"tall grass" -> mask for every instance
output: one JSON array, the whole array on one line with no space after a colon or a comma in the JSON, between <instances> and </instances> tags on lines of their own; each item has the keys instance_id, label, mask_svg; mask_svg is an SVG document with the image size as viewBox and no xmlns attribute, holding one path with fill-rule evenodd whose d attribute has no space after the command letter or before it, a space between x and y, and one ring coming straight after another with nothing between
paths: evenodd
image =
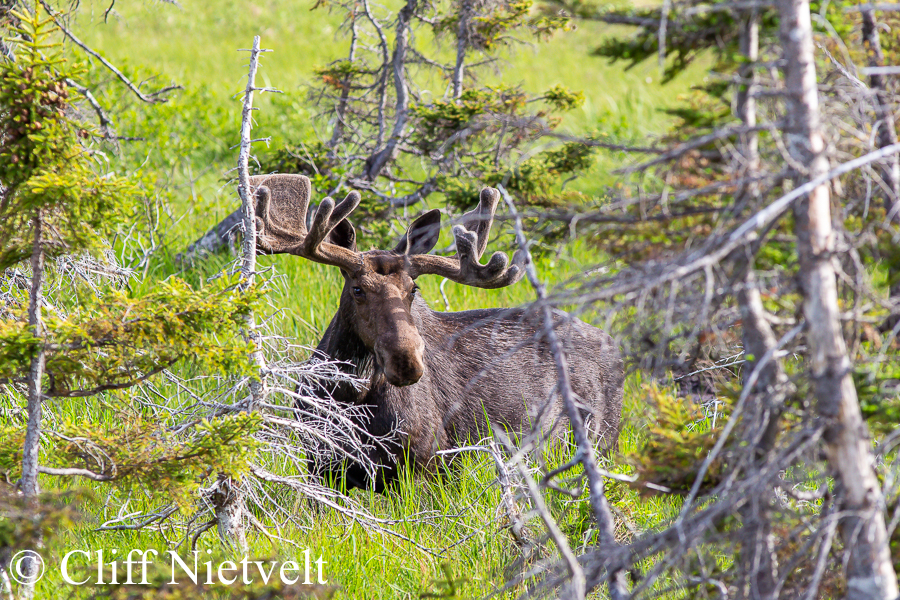
<instances>
[{"instance_id":1,"label":"tall grass","mask_svg":"<svg viewBox=\"0 0 900 600\"><path fill-rule=\"evenodd\" d=\"M312 10L311 0L265 0L249 4L232 0L206 2L184 0L181 10L160 2L117 3L106 21L102 16L108 3L91 3L92 10L81 10L78 24L85 40L138 79L149 78L148 87L179 83L186 89L172 95L171 105L163 109L166 121L150 124L162 129L185 114L192 118L200 150L173 145L159 150L140 143L126 143L125 148L137 163L156 152L165 152L170 182L178 189L173 204L176 215L189 215L173 233L184 243L210 227L236 206L232 186L223 188L223 173L234 165L239 124L238 94L245 84L247 53L237 51L250 45L254 35L261 35L263 47L274 50L263 55L259 82L282 90L284 94L264 94L255 99L258 136L272 137L271 147L328 136L314 120L315 110L306 103L306 93L315 76L313 69L345 55L349 41L341 25L341 16L322 8ZM613 65L588 53L614 30L598 23L583 23L575 31L559 33L546 42L526 40L511 47L488 83L519 84L536 93L558 84L585 92L585 104L565 115L562 129L576 135L588 132L603 133L627 143L646 143L646 136L662 133L673 120L663 112L702 77L703 60L664 87L659 82L661 73L655 64L643 64L627 71L622 63ZM624 158L618 154L600 154L594 168L570 186L594 194L617 177L610 173ZM125 116L122 135L128 135L135 122L147 120L143 106ZM194 116L197 103L203 103L214 118ZM440 96L446 83L434 81L435 95ZM207 154L180 157L206 148ZM391 1L385 10L400 4ZM171 138L184 133L171 131Z\"/></svg>"},{"instance_id":2,"label":"tall grass","mask_svg":"<svg viewBox=\"0 0 900 600\"><path fill-rule=\"evenodd\" d=\"M484 454L462 454L456 457L449 472L424 478L413 478L411 472L404 472L397 486L385 494L355 489L349 493L368 512L391 522L389 526L398 536L369 530L332 510L283 494L279 501L292 504L300 524L288 526L277 532L282 541L256 533L251 535L249 556L253 559L292 560L302 562L304 549L309 549L313 557L322 556L326 562L324 574L329 583L340 587L338 598L418 598L427 593L440 594L453 587L457 598L480 598L501 590L509 574L505 569L516 559L518 550L508 530L492 460ZM120 501L124 494L101 484L90 484L96 499L82 507L84 520L75 528L64 533L56 547L68 551L75 549L103 550L106 560L123 560L129 548L156 549L162 558L175 542L182 542L182 533L173 529L106 532L94 531L110 515L104 508L111 494ZM676 515L679 504L670 500L644 499L622 483L611 482L607 492L618 517L617 535L624 541L635 531L658 525ZM595 534L586 496L575 501L556 498L549 504L574 548L593 542ZM639 441L641 433L635 417L643 412L638 376L628 379L622 445L623 451ZM99 590L95 585L73 588L60 581L58 569L52 568L38 586L38 598L72 597L85 599ZM90 419L111 422L116 418L95 401L72 403L61 410L63 417L74 418L90 413ZM202 537L196 547L205 561L207 549L220 561L230 554L212 530ZM128 511L157 509L166 499L134 489ZM550 467L565 463L572 455L568 447L551 447L545 458ZM527 586L520 585L498 596L512 599L526 591ZM628 473L629 468L613 459L603 466L617 472ZM95 576L93 572L77 569L85 560L75 560L76 580ZM542 530L538 518L531 516L527 528L534 535ZM189 557L191 548L189 540L178 549L179 555ZM45 556L51 567L59 564L61 556ZM553 546L545 542L544 558L553 557ZM56 481L44 480L44 486L51 489ZM58 590L66 590L66 596L57 596ZM164 557L156 564L169 563Z\"/></svg>"},{"instance_id":3,"label":"tall grass","mask_svg":"<svg viewBox=\"0 0 900 600\"><path fill-rule=\"evenodd\" d=\"M118 124L123 135L138 127L156 128L160 136L145 142L123 142L122 154L132 164L144 164L149 176L173 188L167 258L153 262L143 286L178 271L170 256L236 207L233 187L223 187L224 173L236 159L239 112L234 94L244 86L246 54L237 52L261 34L263 46L275 51L265 55L258 81L285 91L284 96L263 95L259 103L257 134L273 136L273 144L306 139L314 134L311 108L305 104L305 89L316 65L323 65L346 51L339 16L320 9L311 12L311 2L264 0L255 2L182 0L180 9L158 2L117 2L107 21L102 19L108 2L84 3L75 26L85 40L138 79L153 75L152 87L177 81L186 87L163 107L135 106L113 84L105 83L106 99L119 103ZM449 476L415 480L407 474L396 488L383 495L357 490L352 493L373 513L395 521L393 529L415 543L360 527L333 511L299 503L294 506L304 527L282 531L285 543L254 534L251 540L251 555L291 558L307 547L325 556L327 579L341 586L340 598L417 598L424 593L444 593L452 588L463 598L484 596L501 588L516 549L504 526L493 464L480 455L465 455ZM567 117L564 126L572 132L603 131L634 142L663 131L670 121L661 111L700 77L699 66L663 88L655 65L641 66L626 72L587 54L609 30L590 23L541 44L519 46L497 76L537 91L559 83L585 92L586 104ZM315 346L336 308L342 281L337 269L286 256L260 259L260 268L275 267L271 296L277 330L305 346ZM161 531L94 532L103 519L104 495L116 492L96 483L96 502L84 507L85 521L65 535L64 545L74 549L155 548L162 553L171 539ZM622 483L611 483L609 493L620 520L619 534L622 538L671 518L679 502L665 499L643 499ZM443 288L451 310L520 305L534 298L526 283L499 290L482 290L449 283ZM608 469L629 472L620 456L640 447L646 417L639 373L628 377L619 457L611 457ZM568 246L560 255L543 257L537 266L542 279L553 284L567 279L598 258L585 241ZM587 515L576 503L567 509L562 525L574 546L591 541ZM97 400L70 402L58 407L64 418L115 418ZM605 155L577 185L585 191L597 191L621 157ZM438 278L426 277L419 283L434 309L445 310ZM199 281L223 266L225 259L216 257L185 276ZM134 496L131 510L146 510L161 502L148 493ZM48 575L38 586L38 597L54 597L59 581ZM211 531L200 542L221 552L218 540ZM107 77L95 67L91 76L102 83ZM525 591L521 586L505 594L512 598ZM44 480L45 487L59 486L57 481ZM583 318L604 317L588 313Z\"/></svg>"}]
</instances>

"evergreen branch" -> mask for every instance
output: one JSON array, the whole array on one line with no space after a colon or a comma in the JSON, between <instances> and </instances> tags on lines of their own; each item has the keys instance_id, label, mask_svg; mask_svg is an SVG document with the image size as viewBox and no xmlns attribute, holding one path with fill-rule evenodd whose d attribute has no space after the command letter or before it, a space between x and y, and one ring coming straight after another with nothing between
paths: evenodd
<instances>
[{"instance_id":1,"label":"evergreen branch","mask_svg":"<svg viewBox=\"0 0 900 600\"><path fill-rule=\"evenodd\" d=\"M132 387L159 373L175 364L182 356L179 355L167 363L160 365L141 375L124 382L104 384L93 388L77 390L58 391L53 384L53 379L51 375L51 386L46 395L59 398L66 397L74 398L77 397L89 397L107 391L125 389Z\"/></svg>"}]
</instances>

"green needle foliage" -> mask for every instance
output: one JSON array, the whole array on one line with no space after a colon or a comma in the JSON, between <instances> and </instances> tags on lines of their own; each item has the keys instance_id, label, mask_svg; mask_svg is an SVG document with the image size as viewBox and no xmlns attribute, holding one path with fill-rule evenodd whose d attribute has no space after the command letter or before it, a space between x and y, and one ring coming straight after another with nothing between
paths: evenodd
<instances>
[{"instance_id":1,"label":"green needle foliage","mask_svg":"<svg viewBox=\"0 0 900 600\"><path fill-rule=\"evenodd\" d=\"M70 418L58 425L55 432L47 437L47 466L51 468L76 468L90 470L97 480L112 482L121 489L150 489L154 495L183 507L189 506L202 482L212 472L221 472L233 477L245 475L247 462L256 449L251 436L259 427L259 416L251 413L241 413L210 421L202 420L188 436L177 436L159 428L158 420L135 415L125 405L113 406L112 417L101 422L78 422ZM0 427L0 471L7 480L15 480L19 475L21 464L21 448L24 436L21 430L14 427Z\"/></svg>"},{"instance_id":2,"label":"green needle foliage","mask_svg":"<svg viewBox=\"0 0 900 600\"><path fill-rule=\"evenodd\" d=\"M710 418L700 407L677 396L669 389L662 388L657 385L644 385L648 401L648 419L647 438L640 450L629 456L629 461L635 468L640 484L634 487L645 493L655 493L652 489L642 486L645 481L670 489L670 493L687 494L698 475L698 470L721 434L722 426L728 416L726 411L715 420L718 427L713 427ZM705 474L702 491L706 492L714 488L726 471L725 460L716 459Z\"/></svg>"},{"instance_id":3,"label":"green needle foliage","mask_svg":"<svg viewBox=\"0 0 900 600\"><path fill-rule=\"evenodd\" d=\"M113 173L99 173L92 150L81 142L90 136L88 129L72 117L72 108L80 99L67 82L78 76L82 71L62 57L59 44L53 41L54 26L51 18L40 18L38 9L34 15L12 12L20 24L11 30L17 50L15 62L7 61L0 65L0 178L4 189L0 198L0 269L5 269L30 256L33 237L33 217L39 214L46 225L45 253L49 256L99 249L127 213L136 191L128 180Z\"/></svg>"},{"instance_id":4,"label":"green needle foliage","mask_svg":"<svg viewBox=\"0 0 900 600\"><path fill-rule=\"evenodd\" d=\"M24 381L27 376L31 358L42 341L47 354L46 369L49 385L44 393L52 397L87 396L104 390L128 387L183 358L191 360L200 368L205 370L253 374L249 362L250 345L234 335L258 294L256 288L247 294L237 292L237 276L218 279L205 289L195 290L183 281L174 279L162 282L151 292L137 296L126 290L105 289L98 295L85 295L77 310L68 315L52 314L45 318L45 332L40 339L28 327L24 304L13 318L0 321L0 381ZM235 340L224 345L219 341L230 337Z\"/></svg>"},{"instance_id":5,"label":"green needle foliage","mask_svg":"<svg viewBox=\"0 0 900 600\"><path fill-rule=\"evenodd\" d=\"M48 295L42 303L43 321L37 328L28 323L29 289L19 264L41 246L46 257L108 253L108 240L127 227L139 189L140 173L123 175L105 171L92 146L92 129L75 118L80 99L71 84L82 71L63 56L52 19L44 17L39 3L32 10L12 13L19 24L10 30L15 59L0 64L0 270L5 302L0 308L0 388L13 404L22 404L33 358L43 351L45 366L41 388L47 411L55 410L45 398L79 398L121 389L112 418L98 423L84 418L86 400L76 419L54 418L53 431L46 431L39 464L52 469L86 469L90 478L128 486L139 485L184 503L208 474L221 472L240 477L255 446L247 441L257 426L257 418L244 414L197 422L175 435L159 418L128 409L127 390L181 361L196 371L254 376L248 359L250 348L239 331L261 294L257 287L239 292L237 275L220 277L197 289L175 277L154 284L149 291L139 292L128 287L130 276L101 280L95 273L110 265L83 259L84 270L66 271L62 262L50 263L43 276ZM10 482L20 475L26 424L21 412L0 429L0 467ZM43 225L39 236L33 227L36 221ZM112 264L110 272L123 272Z\"/></svg>"}]
</instances>

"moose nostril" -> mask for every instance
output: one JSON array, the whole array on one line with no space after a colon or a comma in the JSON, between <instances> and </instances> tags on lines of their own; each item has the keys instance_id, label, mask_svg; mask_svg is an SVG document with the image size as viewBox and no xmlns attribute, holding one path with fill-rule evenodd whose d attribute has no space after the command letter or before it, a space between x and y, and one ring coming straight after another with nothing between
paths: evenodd
<instances>
[{"instance_id":1,"label":"moose nostril","mask_svg":"<svg viewBox=\"0 0 900 600\"><path fill-rule=\"evenodd\" d=\"M420 360L418 360L418 356L410 360L408 374L409 372L410 378L413 382L418 381L424 373L424 366Z\"/></svg>"},{"instance_id":2,"label":"moose nostril","mask_svg":"<svg viewBox=\"0 0 900 600\"><path fill-rule=\"evenodd\" d=\"M404 380L409 384L415 383L419 381L424 373L424 366L417 356L411 355L403 356L402 365L402 375Z\"/></svg>"},{"instance_id":3,"label":"moose nostril","mask_svg":"<svg viewBox=\"0 0 900 600\"><path fill-rule=\"evenodd\" d=\"M393 385L400 387L414 384L420 380L424 373L424 366L420 357L414 354L406 353L386 353L376 348L375 352L376 356L376 360L387 379Z\"/></svg>"},{"instance_id":4,"label":"moose nostril","mask_svg":"<svg viewBox=\"0 0 900 600\"><path fill-rule=\"evenodd\" d=\"M376 366L383 370L387 368L390 362L389 357L377 344L374 350L375 360Z\"/></svg>"}]
</instances>

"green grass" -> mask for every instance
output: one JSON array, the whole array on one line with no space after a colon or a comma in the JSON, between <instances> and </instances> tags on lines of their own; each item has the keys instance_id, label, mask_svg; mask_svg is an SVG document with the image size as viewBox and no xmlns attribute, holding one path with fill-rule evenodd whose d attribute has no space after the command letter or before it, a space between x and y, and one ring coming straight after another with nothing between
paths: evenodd
<instances>
[{"instance_id":1,"label":"green grass","mask_svg":"<svg viewBox=\"0 0 900 600\"><path fill-rule=\"evenodd\" d=\"M235 208L234 189L222 187L224 173L237 159L230 147L238 138L239 106L234 96L245 84L247 55L236 50L250 46L253 35L262 35L262 45L275 51L265 56L258 81L285 90L284 96L262 96L256 134L274 136L274 144L311 135L310 110L305 104L303 86L310 82L313 69L344 52L345 37L338 32L339 18L322 10L310 12L310 2L264 0L252 4L230 0L212 2L182 1L183 11L158 2L118 1L106 24L102 19L107 3L85 3L74 27L83 39L138 79L155 74L151 87L177 82L186 86L166 106L135 108L95 65L91 77L102 83L106 99L117 103L120 134L129 135L139 127L154 129L158 135L147 142L123 142L123 163L145 165L145 176L174 190L170 208L174 219L165 234L168 253L150 265L146 287L176 271L170 256ZM396 521L393 530L441 554L434 556L399 538L362 528L335 512L301 503L294 505L303 527L282 532L297 546L322 554L328 562L327 577L342 588L338 598L416 598L423 593L441 593L446 576L461 580L458 597L479 597L503 586L505 568L517 554L498 512L499 496L492 464L481 456L464 456L451 477L415 480L407 476L398 488L382 496L356 490L353 494L372 514ZM641 66L627 73L587 54L609 30L589 23L573 33L558 34L548 43L518 48L501 71L502 80L540 91L558 83L586 92L586 103L567 117L564 126L574 133L599 130L636 143L649 134L661 133L670 121L661 111L700 77L700 65L666 87L659 86L656 65ZM315 346L335 310L342 280L336 269L288 256L261 258L260 265L276 267L270 299L277 311L276 329L304 346ZM99 533L92 530L103 521L103 504L110 487L94 484L97 501L84 507L84 522L63 534L61 546L68 549L167 548L167 536L154 531ZM679 508L679 500L644 498L620 483L610 483L610 499L632 529L649 529L671 518ZM499 290L481 290L450 283L444 286L451 310L520 305L533 299L533 290L525 283ZM628 377L619 456L608 467L621 473L630 471L620 457L639 448L644 438L645 410L639 374ZM568 246L559 257L544 257L537 266L541 277L553 285L577 274L581 266L598 260L587 243L581 242ZM115 419L98 401L69 401L55 410L69 418ZM297 548L253 534L251 555L283 558L297 555ZM600 156L594 169L575 186L595 192L621 156ZM586 528L582 503L567 511L562 524L573 545L582 545ZM445 310L437 278L425 277L419 284L434 310ZM130 510L146 510L164 503L147 490L134 496ZM224 265L221 257L184 276L198 282ZM47 576L38 587L38 598L53 597L59 580ZM212 530L200 542L218 554L225 552ZM411 518L424 511L439 516L423 520ZM49 489L60 483L44 478L43 485ZM620 523L620 534L626 538L628 527ZM587 313L585 319L606 316ZM526 591L519 587L509 597Z\"/></svg>"},{"instance_id":2,"label":"green grass","mask_svg":"<svg viewBox=\"0 0 900 600\"><path fill-rule=\"evenodd\" d=\"M445 592L449 572L462 599L481 597L499 590L506 578L505 568L517 557L517 550L505 525L493 462L480 455L462 455L450 476L414 480L408 472L397 488L383 495L355 489L350 495L374 516L393 521L389 528L409 540L364 528L332 510L315 506L281 490L274 492L284 505L292 506L303 528L288 527L280 534L291 543L275 542L258 533L251 534L251 558L289 560L301 557L304 547L325 558L327 581L340 587L337 598L419 598L420 594ZM300 344L315 345L335 309L340 286L338 270L287 256L262 259L277 266L271 301L282 312L276 328L290 332ZM103 509L110 486L91 484L97 500L83 507L84 521L75 529L65 533L56 546L66 551L77 548L104 549L108 554L113 549L154 548L163 556L172 541L180 541L182 533L153 531L104 533L92 531L104 521ZM624 540L633 532L655 527L676 516L681 500L661 497L644 498L624 484L610 481L608 495L619 516L617 532ZM639 373L627 379L619 455L611 458L605 468L621 473L632 472L622 457L639 449L645 438L646 410ZM452 309L515 305L526 302L533 297L529 285L522 283L513 287L489 292L449 283L445 288ZM591 539L584 496L578 504L565 507L558 497L552 504L572 545L579 548ZM115 413L98 400L67 400L53 412L69 418L88 418L94 422L115 423ZM576 264L570 259L551 264L547 259L538 264L541 276L552 280L573 274ZM133 490L129 511L156 509L167 501L147 490ZM213 530L204 535L197 548L202 552L209 548L220 561L229 556ZM436 278L422 278L423 295L439 310L443 310ZM51 574L41 584L38 591L49 595L61 582ZM568 454L556 452L548 461L551 465L564 463ZM500 597L516 597L527 589L520 586ZM59 483L45 478L43 485L51 489ZM531 519L531 530L541 531L539 522ZM125 492L113 492L117 506ZM158 381L162 392L176 390ZM79 593L87 594L92 589L85 587ZM183 546L180 555L190 555Z\"/></svg>"},{"instance_id":3,"label":"green grass","mask_svg":"<svg viewBox=\"0 0 900 600\"><path fill-rule=\"evenodd\" d=\"M182 10L157 2L119 2L105 23L103 17L106 3L91 3L91 9L81 11L77 24L83 39L138 80L153 77L145 89L155 89L174 82L185 86L185 91L174 93L168 106L155 108L166 116L154 121L143 106L120 117L121 135L132 135L137 124L150 122L150 127L166 131L173 121L184 120L196 130L197 139L177 141L184 133L172 131L164 144L124 143L124 150L133 162L164 161L167 181L176 191L172 205L176 215L188 215L174 233L173 245L189 242L235 208L233 188L222 188L224 172L235 165L240 116L239 94L246 82L247 53L237 49L250 47L254 35L261 35L263 47L274 51L264 55L257 81L284 91L283 95L264 94L255 100L257 125L254 135L272 136L272 147L313 137L312 114L304 96L314 77L313 69L346 54L348 41L340 26L340 16L322 9L311 11L312 2L266 0L250 4L229 0L205 2L185 0ZM626 71L623 63L612 65L588 52L615 29L595 23L583 23L576 31L555 34L548 42L533 42L513 47L490 83L518 84L536 93L558 84L585 92L584 105L566 115L561 129L572 133L601 132L628 143L645 144L647 136L661 133L673 120L662 110L676 104L677 98L703 77L703 60L666 86L659 85L661 73L655 64L647 63ZM601 154L593 168L570 186L593 194L616 179L610 172L622 163L622 154ZM195 114L197 102L202 102L213 116ZM112 89L117 97L126 96L118 85ZM435 82L436 89L446 84Z\"/></svg>"},{"instance_id":4,"label":"green grass","mask_svg":"<svg viewBox=\"0 0 900 600\"><path fill-rule=\"evenodd\" d=\"M506 522L492 461L482 454L464 454L456 458L450 475L415 479L407 471L396 488L384 495L354 489L350 496L371 514L394 522L389 527L404 538L367 529L330 509L318 507L276 489L272 491L284 503L294 507L300 526L290 526L279 532L289 543L274 541L254 532L250 537L250 558L260 560L300 560L304 549L309 548L313 557L321 555L328 562L323 573L330 584L341 586L337 598L418 598L422 594L444 591L448 573L456 583L460 598L477 598L497 591L505 581L504 569L515 560L518 551L505 527ZM59 564L62 553L74 549L103 550L107 560L122 559L128 548L155 549L163 556L183 535L175 530L106 532L92 531L103 522L103 505L115 498L109 506L117 506L124 494L101 484L90 485L98 502L83 506L84 520L75 529L62 533L51 554L43 553L52 569L38 586L38 598L50 597L60 586L80 598L98 589L88 586L75 590L63 583L52 566ZM648 529L675 516L679 503L657 498L642 499L622 483L610 482L607 495L621 516L616 533L627 540L629 529ZM552 498L550 503L572 545L578 547L593 540L585 496L576 504L565 507L560 498ZM626 386L625 426L622 435L622 451L626 451L640 440L640 380L632 376ZM109 422L116 417L94 401L69 401L59 412L69 415L89 413L93 420ZM229 558L229 550L221 545L213 529L204 536L196 547L204 561L208 549L215 562ZM149 510L167 502L153 495L151 490L133 490L129 511ZM546 461L552 466L565 462L572 455L564 448L551 448ZM527 589L521 586L499 597L516 597ZM606 467L627 474L627 467L610 462ZM541 531L538 519L529 520L529 531ZM180 556L190 558L190 549L185 545L178 549ZM44 488L52 488L58 480L44 479ZM76 569L77 579L95 575ZM553 556L549 544L544 556ZM76 556L75 568L84 562Z\"/></svg>"}]
</instances>

